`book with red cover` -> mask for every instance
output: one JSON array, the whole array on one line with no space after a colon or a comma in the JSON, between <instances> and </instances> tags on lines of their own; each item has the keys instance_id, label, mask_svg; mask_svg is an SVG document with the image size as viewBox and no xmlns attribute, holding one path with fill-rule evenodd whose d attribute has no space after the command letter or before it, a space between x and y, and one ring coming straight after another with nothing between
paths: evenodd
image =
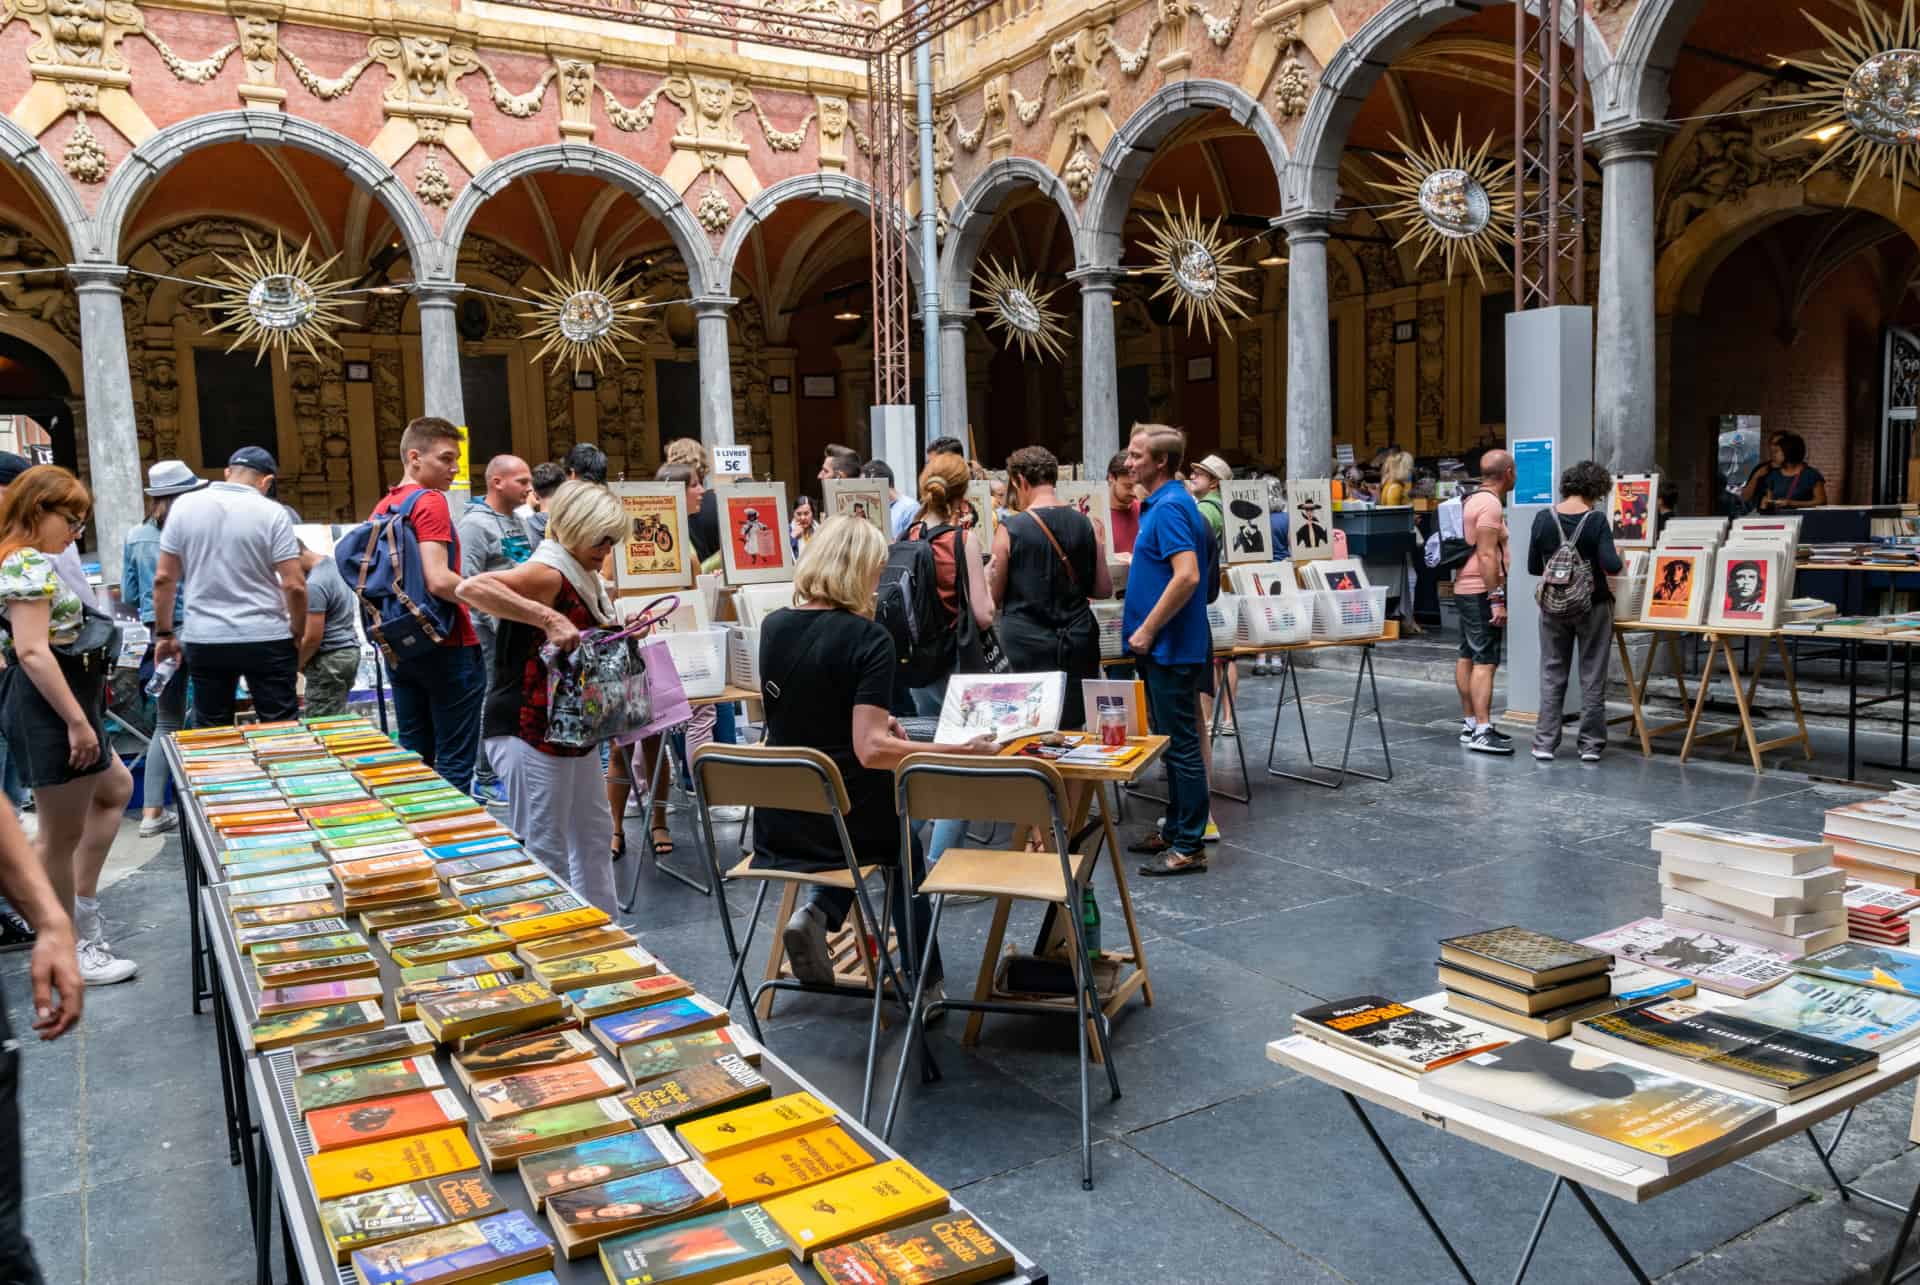
<instances>
[{"instance_id":1,"label":"book with red cover","mask_svg":"<svg viewBox=\"0 0 1920 1285\"><path fill-rule=\"evenodd\" d=\"M365 1100L312 1111L305 1118L316 1148L321 1151L401 1138L465 1123L467 1114L454 1095L445 1088Z\"/></svg>"}]
</instances>

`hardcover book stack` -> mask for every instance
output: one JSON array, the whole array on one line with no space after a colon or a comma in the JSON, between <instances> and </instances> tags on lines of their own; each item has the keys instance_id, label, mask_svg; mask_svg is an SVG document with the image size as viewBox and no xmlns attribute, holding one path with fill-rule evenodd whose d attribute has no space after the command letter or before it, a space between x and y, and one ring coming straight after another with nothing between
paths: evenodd
<instances>
[{"instance_id":1,"label":"hardcover book stack","mask_svg":"<svg viewBox=\"0 0 1920 1285\"><path fill-rule=\"evenodd\" d=\"M1920 892L1890 886L1849 877L1843 894L1850 939L1886 945L1906 945L1911 937L1910 915L1920 908Z\"/></svg>"},{"instance_id":2,"label":"hardcover book stack","mask_svg":"<svg viewBox=\"0 0 1920 1285\"><path fill-rule=\"evenodd\" d=\"M1740 938L1796 958L1846 940L1848 927L1843 895L1847 872L1831 864L1833 849L1821 842L1726 829L1693 823L1674 823L1654 828L1652 845L1659 854L1664 919L1678 927Z\"/></svg>"},{"instance_id":3,"label":"hardcover book stack","mask_svg":"<svg viewBox=\"0 0 1920 1285\"><path fill-rule=\"evenodd\" d=\"M1506 927L1443 940L1440 944L1439 976L1450 1011L1509 1030L1550 1040L1565 1034L1576 1020L1615 1008L1610 970L1613 960L1609 953L1518 926Z\"/></svg>"},{"instance_id":4,"label":"hardcover book stack","mask_svg":"<svg viewBox=\"0 0 1920 1285\"><path fill-rule=\"evenodd\" d=\"M1920 791L1903 790L1878 799L1844 805L1827 811L1823 836L1833 847L1835 862L1859 878L1905 890L1920 890Z\"/></svg>"}]
</instances>

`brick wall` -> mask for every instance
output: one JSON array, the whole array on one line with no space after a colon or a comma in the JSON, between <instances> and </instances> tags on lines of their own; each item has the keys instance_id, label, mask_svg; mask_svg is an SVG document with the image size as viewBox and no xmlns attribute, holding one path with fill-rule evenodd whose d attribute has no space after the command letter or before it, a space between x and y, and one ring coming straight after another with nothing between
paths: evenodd
<instances>
[{"instance_id":1,"label":"brick wall","mask_svg":"<svg viewBox=\"0 0 1920 1285\"><path fill-rule=\"evenodd\" d=\"M1778 271L1761 237L1727 259L1715 274L1699 317L1679 319L1669 370L1671 425L1665 471L1683 483L1684 508L1701 512L1711 497L1718 417L1724 414L1759 414L1765 431L1791 430L1807 439L1809 463L1827 477L1830 502L1864 502L1871 498L1871 470L1877 430L1881 305L1871 257L1859 256L1825 279L1790 324Z\"/></svg>"}]
</instances>

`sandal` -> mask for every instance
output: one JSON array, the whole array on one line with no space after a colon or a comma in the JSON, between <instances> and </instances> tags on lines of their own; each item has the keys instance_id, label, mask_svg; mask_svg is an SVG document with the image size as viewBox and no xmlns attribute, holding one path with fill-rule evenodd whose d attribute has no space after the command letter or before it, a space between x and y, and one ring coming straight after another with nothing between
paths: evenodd
<instances>
[{"instance_id":1,"label":"sandal","mask_svg":"<svg viewBox=\"0 0 1920 1285\"><path fill-rule=\"evenodd\" d=\"M1141 865L1138 869L1139 874L1148 877L1167 877L1208 872L1208 863L1204 854L1184 855L1168 850L1160 861Z\"/></svg>"},{"instance_id":2,"label":"sandal","mask_svg":"<svg viewBox=\"0 0 1920 1285\"><path fill-rule=\"evenodd\" d=\"M652 852L656 859L674 853L675 846L668 827L664 826L654 826L650 832Z\"/></svg>"},{"instance_id":3,"label":"sandal","mask_svg":"<svg viewBox=\"0 0 1920 1285\"><path fill-rule=\"evenodd\" d=\"M626 852L626 838L621 827L616 823L615 831L610 846L611 862L617 863L624 859Z\"/></svg>"},{"instance_id":4,"label":"sandal","mask_svg":"<svg viewBox=\"0 0 1920 1285\"><path fill-rule=\"evenodd\" d=\"M1171 846L1159 829L1153 829L1141 838L1128 845L1128 852L1146 855L1159 855L1170 850Z\"/></svg>"}]
</instances>

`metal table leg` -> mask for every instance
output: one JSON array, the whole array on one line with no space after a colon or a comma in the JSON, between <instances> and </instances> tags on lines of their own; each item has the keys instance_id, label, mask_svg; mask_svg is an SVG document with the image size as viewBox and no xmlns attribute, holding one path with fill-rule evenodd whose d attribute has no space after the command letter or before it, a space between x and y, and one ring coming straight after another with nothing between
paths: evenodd
<instances>
[{"instance_id":1,"label":"metal table leg","mask_svg":"<svg viewBox=\"0 0 1920 1285\"><path fill-rule=\"evenodd\" d=\"M224 1115L231 1166L242 1165L242 1146L245 1141L239 1126L239 1115L235 1103L236 1084L243 1093L245 1084L238 1082L234 1068L229 1034L227 1030L228 1019L224 1005L214 1004L213 1009L216 1029L215 1040L219 1059Z\"/></svg>"},{"instance_id":2,"label":"metal table leg","mask_svg":"<svg viewBox=\"0 0 1920 1285\"><path fill-rule=\"evenodd\" d=\"M1229 659L1214 661L1215 685L1216 689L1213 728L1213 743L1217 745L1225 715L1231 714L1237 732L1233 737L1240 764L1242 792L1234 795L1225 789L1212 786L1213 772L1211 763L1207 764L1212 795L1245 805L1251 805L1251 784L1243 739L1238 732L1239 723L1237 705L1232 693L1232 686L1227 680L1228 669L1234 662Z\"/></svg>"},{"instance_id":3,"label":"metal table leg","mask_svg":"<svg viewBox=\"0 0 1920 1285\"><path fill-rule=\"evenodd\" d=\"M202 1000L210 996L205 942L199 902L201 877L199 856L196 845L190 833L183 806L178 831L180 835L186 885L190 940L191 988L191 1013L200 1015Z\"/></svg>"},{"instance_id":4,"label":"metal table leg","mask_svg":"<svg viewBox=\"0 0 1920 1285\"><path fill-rule=\"evenodd\" d=\"M655 800L664 786L664 770L669 754L667 738L673 732L684 728L684 723L681 728L667 729L659 734L660 748L649 774L649 784L641 805L642 815L648 823L646 853L653 869L704 895L713 895L712 883L700 881L663 861L654 851L652 842L651 817ZM631 912L636 899L640 881L641 862L634 860L631 879L625 895L618 900L618 907L622 913ZM694 830L697 843L705 828L697 825Z\"/></svg>"},{"instance_id":5,"label":"metal table leg","mask_svg":"<svg viewBox=\"0 0 1920 1285\"><path fill-rule=\"evenodd\" d=\"M1268 755L1267 772L1271 776L1313 784L1338 790L1350 776L1380 782L1391 782L1393 770L1372 657L1373 643L1363 644L1349 712L1349 719L1342 757L1338 766L1318 762L1312 748L1292 654L1286 655ZM1311 771L1293 772L1274 767L1274 757L1281 708L1286 704L1288 684L1291 685L1303 743ZM1373 704L1369 712L1375 719L1386 769L1383 775L1350 766L1355 729L1362 713L1359 702L1363 686L1370 690ZM1311 772L1331 773L1331 779Z\"/></svg>"},{"instance_id":6,"label":"metal table leg","mask_svg":"<svg viewBox=\"0 0 1920 1285\"><path fill-rule=\"evenodd\" d=\"M1372 1124L1361 1105L1352 1093L1342 1091L1342 1095L1360 1122L1365 1132L1426 1225L1446 1253L1455 1269L1467 1285L1478 1284L1451 1243Z\"/></svg>"}]
</instances>

